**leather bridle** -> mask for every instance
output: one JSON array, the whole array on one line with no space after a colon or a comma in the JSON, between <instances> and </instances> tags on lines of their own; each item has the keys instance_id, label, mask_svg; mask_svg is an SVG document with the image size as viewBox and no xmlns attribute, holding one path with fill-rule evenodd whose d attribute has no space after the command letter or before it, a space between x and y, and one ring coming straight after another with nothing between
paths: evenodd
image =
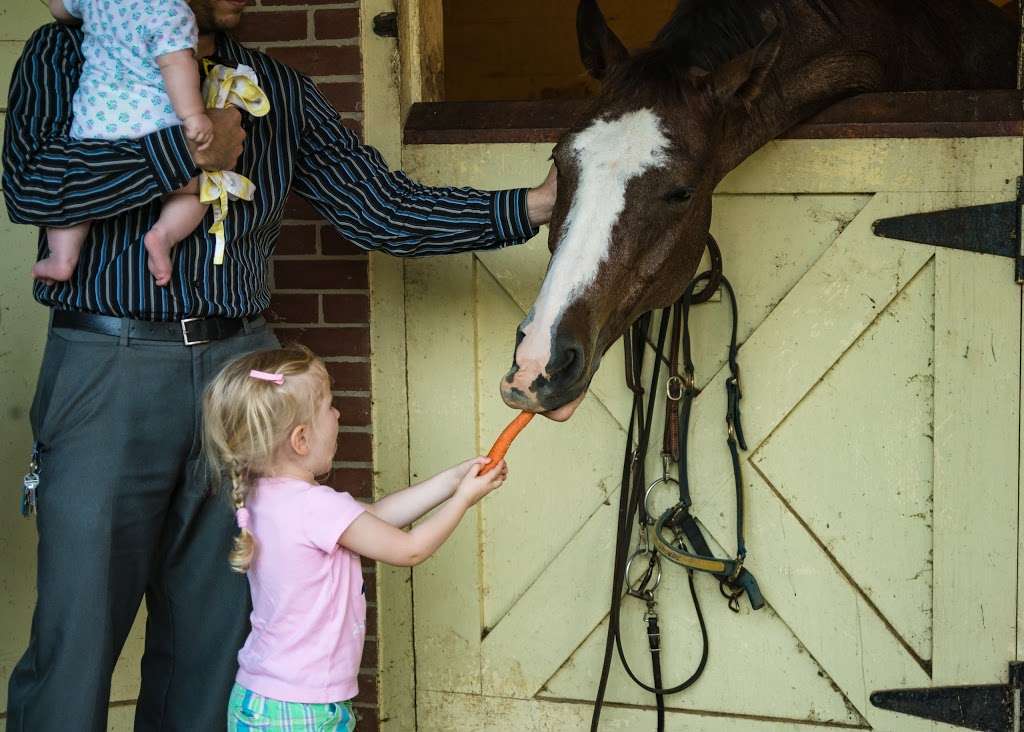
<instances>
[{"instance_id":1,"label":"leather bridle","mask_svg":"<svg viewBox=\"0 0 1024 732\"><path fill-rule=\"evenodd\" d=\"M744 565L746 559L742 481L739 450L747 450L738 409L741 398L737 341L738 311L734 291L722 272L722 258L716 241L709 235L710 269L694 278L674 305L661 310L656 343L650 337L654 313L643 314L624 336L626 385L634 393L622 472L609 620L602 670L591 725L592 732L597 732L609 675L613 646L628 676L642 688L656 695L659 732L664 729L665 696L681 692L697 681L705 670L709 649L707 629L694 584L695 570L714 575L731 610L739 612L739 600L745 592L753 610L765 605L756 581ZM692 305L709 300L720 286L728 297L733 317L728 357L726 440L732 460L737 504L737 556L725 559L715 557L694 515L687 466L687 440L693 403L701 391L695 386L688 317ZM700 660L689 677L670 688L662 685L660 657L661 639L655 594L661 581L661 557L686 568L690 590L701 632L703 648ZM636 597L648 605L644 619L652 662L653 686L638 679L624 655L620 630L620 613L623 596ZM663 476L648 484L644 465L650 442L655 402L663 364L668 369L665 427L662 446ZM678 502L656 517L650 512L649 500L656 487L675 484L678 488ZM645 391L641 382L648 346L655 351L649 391ZM639 544L635 551L629 552L633 523L638 524ZM645 570L634 580L631 576L634 562L646 558ZM678 480L670 477L670 463L678 464ZM670 342L667 358L665 351L666 339ZM682 345L682 370L678 359Z\"/></svg>"}]
</instances>

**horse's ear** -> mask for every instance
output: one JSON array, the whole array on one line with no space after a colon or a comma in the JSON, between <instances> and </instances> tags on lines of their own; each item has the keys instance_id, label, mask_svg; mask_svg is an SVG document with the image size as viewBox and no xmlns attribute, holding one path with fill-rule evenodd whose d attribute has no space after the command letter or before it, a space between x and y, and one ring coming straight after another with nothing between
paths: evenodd
<instances>
[{"instance_id":1,"label":"horse's ear","mask_svg":"<svg viewBox=\"0 0 1024 732\"><path fill-rule=\"evenodd\" d=\"M591 76L598 80L602 80L610 68L629 57L629 52L621 41L610 28L596 0L581 0L577 11L577 32L581 59Z\"/></svg>"},{"instance_id":2,"label":"horse's ear","mask_svg":"<svg viewBox=\"0 0 1024 732\"><path fill-rule=\"evenodd\" d=\"M710 83L715 96L724 103L737 102L747 107L762 93L766 78L778 59L782 44L782 27L776 26L774 30L755 48L725 63L710 75Z\"/></svg>"}]
</instances>

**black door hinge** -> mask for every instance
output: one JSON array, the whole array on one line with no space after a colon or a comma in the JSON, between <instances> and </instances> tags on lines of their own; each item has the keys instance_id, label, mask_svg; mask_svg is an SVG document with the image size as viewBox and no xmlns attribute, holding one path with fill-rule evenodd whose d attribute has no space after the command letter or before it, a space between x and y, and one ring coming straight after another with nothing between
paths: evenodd
<instances>
[{"instance_id":1,"label":"black door hinge","mask_svg":"<svg viewBox=\"0 0 1024 732\"><path fill-rule=\"evenodd\" d=\"M1024 679L1024 663L1012 662L1009 666L1009 683L1004 685L963 686L878 691L873 692L870 697L871 704L879 708L970 729L991 732L1018 732L1021 728L1021 696Z\"/></svg>"},{"instance_id":2,"label":"black door hinge","mask_svg":"<svg viewBox=\"0 0 1024 732\"><path fill-rule=\"evenodd\" d=\"M1015 258L1015 279L1018 284L1024 284L1024 252L1021 233L1024 198L1024 178L1018 181L1018 198L1014 201L942 210L877 220L872 227L876 236L986 254Z\"/></svg>"},{"instance_id":3,"label":"black door hinge","mask_svg":"<svg viewBox=\"0 0 1024 732\"><path fill-rule=\"evenodd\" d=\"M397 12L387 12L376 15L373 19L373 32L380 37L387 38L398 38L398 16Z\"/></svg>"}]
</instances>

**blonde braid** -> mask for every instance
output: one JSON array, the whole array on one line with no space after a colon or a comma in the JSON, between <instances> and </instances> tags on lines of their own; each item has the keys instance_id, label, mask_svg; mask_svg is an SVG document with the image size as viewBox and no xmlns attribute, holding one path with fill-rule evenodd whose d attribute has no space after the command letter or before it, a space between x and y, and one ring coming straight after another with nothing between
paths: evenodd
<instances>
[{"instance_id":1,"label":"blonde braid","mask_svg":"<svg viewBox=\"0 0 1024 732\"><path fill-rule=\"evenodd\" d=\"M245 500L249 491L250 484L241 470L232 467L231 472L232 494L231 492L232 503L239 518L240 531L234 540L232 550L229 555L229 562L233 571L244 574L249 570L256 551L256 543L253 535L248 528L248 513L241 513L245 508Z\"/></svg>"},{"instance_id":2,"label":"blonde braid","mask_svg":"<svg viewBox=\"0 0 1024 732\"><path fill-rule=\"evenodd\" d=\"M323 362L304 346L254 352L237 358L224 366L207 387L203 399L203 437L204 451L214 485L221 486L230 478L231 486L230 500L240 527L229 556L230 566L239 573L246 573L251 567L257 548L255 536L248 526L250 518L247 506L249 495L261 479L273 474L273 465L276 451L286 444L296 426L314 424L319 406L331 393L330 379ZM252 377L253 371L281 376L280 382Z\"/></svg>"}]
</instances>

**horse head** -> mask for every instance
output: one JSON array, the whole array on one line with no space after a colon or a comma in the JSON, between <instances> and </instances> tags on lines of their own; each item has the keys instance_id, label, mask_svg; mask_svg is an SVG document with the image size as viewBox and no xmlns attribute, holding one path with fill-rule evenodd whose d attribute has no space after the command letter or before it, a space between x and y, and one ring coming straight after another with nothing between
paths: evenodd
<instances>
[{"instance_id":1,"label":"horse head","mask_svg":"<svg viewBox=\"0 0 1024 732\"><path fill-rule=\"evenodd\" d=\"M632 56L608 25L595 0L581 0L577 13L577 29L581 57L590 74L602 82L602 91L585 117L558 141L552 156L558 172L557 198L550 226L549 245L552 255L539 295L518 329L513 365L500 384L504 401L511 407L544 413L558 421L569 419L584 396L605 352L642 313L673 303L696 271L708 236L713 190L738 155L728 148L735 115L749 112L779 54L781 33L773 18L762 18L758 28L762 37L715 68L698 65L686 46L686 25L695 0L684 0L650 47Z\"/></svg>"}]
</instances>

